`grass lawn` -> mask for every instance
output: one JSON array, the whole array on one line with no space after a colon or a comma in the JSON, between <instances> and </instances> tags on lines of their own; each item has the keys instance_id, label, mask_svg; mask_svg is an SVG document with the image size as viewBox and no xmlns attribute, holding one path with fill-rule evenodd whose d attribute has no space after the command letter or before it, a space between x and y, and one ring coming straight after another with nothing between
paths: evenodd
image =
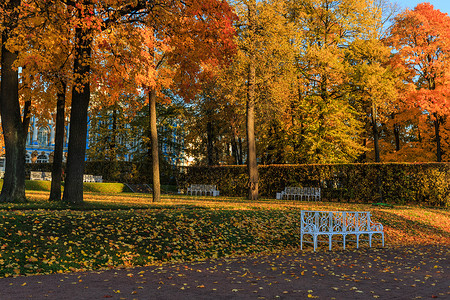
<instances>
[{"instance_id":1,"label":"grass lawn","mask_svg":"<svg viewBox=\"0 0 450 300\"><path fill-rule=\"evenodd\" d=\"M105 190L101 193L85 192L85 205L75 209L59 203L47 203L48 191L26 191L30 202L23 204L0 204L0 277L28 274L49 273L155 264L165 262L199 260L210 258L290 251L299 251L299 218L301 209L328 210L368 210L372 212L372 220L383 224L386 237L386 247L407 245L412 247L430 244L450 245L450 209L441 209L406 206L385 207L362 204L318 202L303 202L264 200L252 202L239 198L213 197L195 197L172 195L164 195L161 203L151 204L151 195L111 192ZM306 245L306 251L311 251L312 246ZM329 246L323 243L321 251ZM348 248L355 249L355 245L349 244ZM335 244L337 250L343 246Z\"/></svg>"}]
</instances>

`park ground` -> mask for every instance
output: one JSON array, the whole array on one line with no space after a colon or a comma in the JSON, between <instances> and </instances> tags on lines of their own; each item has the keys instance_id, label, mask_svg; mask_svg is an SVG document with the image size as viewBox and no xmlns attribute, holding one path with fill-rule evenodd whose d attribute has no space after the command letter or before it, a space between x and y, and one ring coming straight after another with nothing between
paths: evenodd
<instances>
[{"instance_id":1,"label":"park ground","mask_svg":"<svg viewBox=\"0 0 450 300\"><path fill-rule=\"evenodd\" d=\"M32 203L20 205L6 205L0 208L0 223L11 226L2 236L0 299L192 299L304 299L308 298L329 299L401 299L450 298L449 254L450 236L450 211L444 208L431 208L405 205L390 207L351 203L273 201L265 200L254 202L233 198L198 198L182 196L165 196L162 203L156 205L149 203L150 196L120 193L112 194L87 193L88 204L80 210L72 210L45 202L46 192L27 192ZM337 242L329 252L325 243L316 253L309 246L303 251L299 250L298 228L295 219L300 209L343 210L370 210L374 221L383 223L386 236L386 247L376 243L371 249L364 242L358 250L352 243L345 251ZM153 256L149 257L141 246L149 247ZM72 223L68 228L62 222L68 220ZM147 235L153 235L153 240L144 240ZM163 245L160 249L151 243Z\"/></svg>"}]
</instances>

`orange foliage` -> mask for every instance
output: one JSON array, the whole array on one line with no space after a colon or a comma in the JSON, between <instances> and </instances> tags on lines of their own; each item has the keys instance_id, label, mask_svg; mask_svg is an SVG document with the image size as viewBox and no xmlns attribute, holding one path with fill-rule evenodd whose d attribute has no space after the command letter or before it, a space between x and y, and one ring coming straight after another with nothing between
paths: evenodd
<instances>
[{"instance_id":1,"label":"orange foliage","mask_svg":"<svg viewBox=\"0 0 450 300\"><path fill-rule=\"evenodd\" d=\"M173 7L155 8L152 14L147 15L140 24L117 24L100 33L94 41L93 64L93 84L103 97L110 104L124 94L141 95L144 90L153 89L158 92L160 101L168 101L162 93L163 89L170 89L183 97L187 100L192 99L200 87L200 83L205 76L210 76L215 67L226 62L234 48L233 40L234 30L232 26L232 20L236 17L226 2L214 0L174 2Z\"/></svg>"},{"instance_id":2,"label":"orange foliage","mask_svg":"<svg viewBox=\"0 0 450 300\"><path fill-rule=\"evenodd\" d=\"M415 127L421 135L417 140L422 151L421 156L418 160L429 159L429 146L432 141L436 142L437 149L436 154L437 160L441 160L441 148L447 147L448 131L445 127L446 119L450 112L450 17L436 9L429 3L423 3L416 6L414 10L407 10L396 17L394 24L390 30L390 35L385 41L393 48L395 53L392 64L405 70L406 74L405 80L412 86L405 94L405 98L402 105L404 115L409 114L409 122L415 125L409 127L410 129ZM405 149L406 152L416 147L413 143L408 143L409 149ZM412 112L418 112L413 108L419 108L421 116L410 114ZM417 121L423 118L427 119L422 122Z\"/></svg>"}]
</instances>

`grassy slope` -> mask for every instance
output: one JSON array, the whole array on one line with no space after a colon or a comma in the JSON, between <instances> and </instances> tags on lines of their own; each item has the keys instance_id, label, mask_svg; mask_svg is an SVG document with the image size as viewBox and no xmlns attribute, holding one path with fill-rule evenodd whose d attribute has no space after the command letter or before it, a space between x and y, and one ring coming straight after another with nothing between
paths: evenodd
<instances>
[{"instance_id":1,"label":"grassy slope","mask_svg":"<svg viewBox=\"0 0 450 300\"><path fill-rule=\"evenodd\" d=\"M263 201L253 202L235 198L198 198L182 196L164 196L162 203L152 204L150 195L108 193L110 194L86 193L84 206L75 210L62 205L47 202L48 192L28 192L31 202L27 204L0 204L0 226L5 229L0 232L0 276L10 276L16 274L32 274L104 268L109 267L142 265L165 261L199 260L210 257L232 256L281 251L299 251L299 213L303 209L371 211L375 222L380 222L384 225L387 247L435 244L450 246L450 210L401 206L390 208L358 204L310 202ZM356 246L349 244L349 251L354 251ZM342 249L336 242L335 249Z\"/></svg>"},{"instance_id":2,"label":"grassy slope","mask_svg":"<svg viewBox=\"0 0 450 300\"><path fill-rule=\"evenodd\" d=\"M83 184L85 192L108 193L116 193L131 192L128 187L124 184L120 183L96 183L86 182ZM44 181L26 180L25 187L27 191L50 191L51 185L51 181ZM3 185L3 180L0 179L0 189Z\"/></svg>"}]
</instances>

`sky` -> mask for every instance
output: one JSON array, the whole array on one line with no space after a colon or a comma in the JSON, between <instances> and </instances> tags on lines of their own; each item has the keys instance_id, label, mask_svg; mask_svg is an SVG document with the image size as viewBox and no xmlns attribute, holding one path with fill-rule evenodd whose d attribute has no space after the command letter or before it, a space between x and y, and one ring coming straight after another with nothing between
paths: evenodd
<instances>
[{"instance_id":1,"label":"sky","mask_svg":"<svg viewBox=\"0 0 450 300\"><path fill-rule=\"evenodd\" d=\"M450 0L394 0L391 2L395 2L403 9L408 8L413 10L415 6L420 3L427 2L433 5L435 9L439 9L441 12L446 13L450 15Z\"/></svg>"}]
</instances>

